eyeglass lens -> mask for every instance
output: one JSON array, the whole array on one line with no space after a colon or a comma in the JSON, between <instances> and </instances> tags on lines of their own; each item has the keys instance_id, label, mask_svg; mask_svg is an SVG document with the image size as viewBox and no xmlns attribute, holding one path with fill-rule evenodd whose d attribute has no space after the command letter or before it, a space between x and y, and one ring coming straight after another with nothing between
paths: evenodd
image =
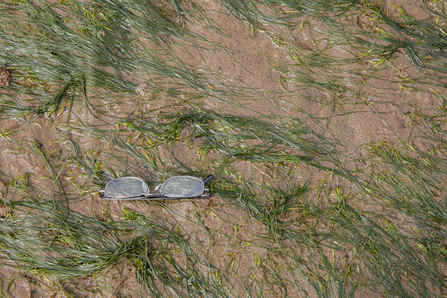
<instances>
[{"instance_id":1,"label":"eyeglass lens","mask_svg":"<svg viewBox=\"0 0 447 298\"><path fill-rule=\"evenodd\" d=\"M204 189L204 184L202 180L198 178L189 176L175 176L177 177L172 177L165 181L160 188L160 193L168 197L174 198L178 198L185 197L183 198L199 196L203 193Z\"/></svg>"},{"instance_id":2,"label":"eyeglass lens","mask_svg":"<svg viewBox=\"0 0 447 298\"><path fill-rule=\"evenodd\" d=\"M136 177L120 177L122 178L117 178L109 181L106 186L104 190L105 196L118 199L141 196L140 195L149 193L149 188L145 182L141 179Z\"/></svg>"}]
</instances>

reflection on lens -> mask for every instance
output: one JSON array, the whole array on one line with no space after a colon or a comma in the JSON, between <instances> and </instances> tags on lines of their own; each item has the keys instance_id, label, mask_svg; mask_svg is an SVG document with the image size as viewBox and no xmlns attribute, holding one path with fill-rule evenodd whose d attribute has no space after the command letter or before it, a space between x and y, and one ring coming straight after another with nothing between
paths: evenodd
<instances>
[{"instance_id":1,"label":"reflection on lens","mask_svg":"<svg viewBox=\"0 0 447 298\"><path fill-rule=\"evenodd\" d=\"M170 178L164 182L160 189L160 193L161 193L167 197L176 198L183 198L199 196L203 193L204 189L204 185L202 180L198 178L189 176L178 176Z\"/></svg>"},{"instance_id":2,"label":"reflection on lens","mask_svg":"<svg viewBox=\"0 0 447 298\"><path fill-rule=\"evenodd\" d=\"M149 192L149 189L145 182L141 179L136 177L120 177L122 178L117 178L109 181L106 186L104 192L105 196L113 198L120 199L132 197L136 197Z\"/></svg>"}]
</instances>

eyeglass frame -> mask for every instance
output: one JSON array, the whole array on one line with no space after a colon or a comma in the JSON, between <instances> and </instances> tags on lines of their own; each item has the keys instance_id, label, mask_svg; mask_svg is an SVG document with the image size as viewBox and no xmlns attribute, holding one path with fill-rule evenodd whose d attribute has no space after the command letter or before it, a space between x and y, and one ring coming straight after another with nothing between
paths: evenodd
<instances>
[{"instance_id":1,"label":"eyeglass frame","mask_svg":"<svg viewBox=\"0 0 447 298\"><path fill-rule=\"evenodd\" d=\"M171 197L165 196L159 192L149 193L137 196L124 198L119 198L109 197L105 196L105 188L98 192L100 197L107 200L136 200L140 199L159 200L167 199L168 200L172 200L185 198L206 199L210 198L211 194L209 189L204 187L201 195L192 197ZM106 185L111 181L115 179L124 178L136 178L142 180L143 183L145 183L149 190L150 190L146 182L142 179L138 177L128 176L123 177L119 177L109 180ZM211 180L215 177L213 175L209 175L202 180L204 186ZM169 179L162 183L156 186L154 190L156 191L164 185ZM189 177L198 178L191 176L183 175L185 176L179 175L181 176L174 176L169 178L182 177Z\"/></svg>"}]
</instances>

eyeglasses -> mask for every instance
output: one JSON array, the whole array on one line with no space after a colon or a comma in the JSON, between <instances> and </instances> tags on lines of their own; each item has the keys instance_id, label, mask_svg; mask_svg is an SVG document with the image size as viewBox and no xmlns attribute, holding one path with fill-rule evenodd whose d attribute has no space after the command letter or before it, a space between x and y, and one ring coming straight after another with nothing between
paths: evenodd
<instances>
[{"instance_id":1,"label":"eyeglasses","mask_svg":"<svg viewBox=\"0 0 447 298\"><path fill-rule=\"evenodd\" d=\"M141 179L136 177L122 177L113 179L108 182L103 190L99 190L100 197L109 200L125 200L148 199L164 199L195 198L209 198L210 194L209 190L205 188L205 184L209 182L213 177L213 175L209 175L203 180L190 176L177 176L169 178L162 184L158 185L155 189L156 193L151 193L149 188L145 182Z\"/></svg>"}]
</instances>

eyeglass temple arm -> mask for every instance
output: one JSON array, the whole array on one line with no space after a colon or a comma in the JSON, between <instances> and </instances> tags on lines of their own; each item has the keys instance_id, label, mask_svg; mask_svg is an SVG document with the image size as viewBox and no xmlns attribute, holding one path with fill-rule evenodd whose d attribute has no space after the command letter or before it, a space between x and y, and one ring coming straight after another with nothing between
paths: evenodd
<instances>
[{"instance_id":1,"label":"eyeglass temple arm","mask_svg":"<svg viewBox=\"0 0 447 298\"><path fill-rule=\"evenodd\" d=\"M106 197L103 192L100 191L99 194L101 198L108 200L127 200L146 199L175 199L173 198L167 198L163 195L159 193L147 194L142 196L138 196L125 198L118 198ZM198 198L196 199L205 198L209 198L210 194L209 189L205 188L203 193L200 195L196 197L190 197L193 198ZM177 199L179 198L174 198Z\"/></svg>"},{"instance_id":2,"label":"eyeglass temple arm","mask_svg":"<svg viewBox=\"0 0 447 298\"><path fill-rule=\"evenodd\" d=\"M208 183L208 182L214 178L214 176L212 175L208 175L203 181L204 185Z\"/></svg>"},{"instance_id":3,"label":"eyeglass temple arm","mask_svg":"<svg viewBox=\"0 0 447 298\"><path fill-rule=\"evenodd\" d=\"M145 199L164 199L165 197L163 194L159 193L154 193L144 194L137 196L123 198L119 198L109 197L105 196L105 194L103 190L100 190L99 192L99 196L104 199L111 200L126 200Z\"/></svg>"}]
</instances>

